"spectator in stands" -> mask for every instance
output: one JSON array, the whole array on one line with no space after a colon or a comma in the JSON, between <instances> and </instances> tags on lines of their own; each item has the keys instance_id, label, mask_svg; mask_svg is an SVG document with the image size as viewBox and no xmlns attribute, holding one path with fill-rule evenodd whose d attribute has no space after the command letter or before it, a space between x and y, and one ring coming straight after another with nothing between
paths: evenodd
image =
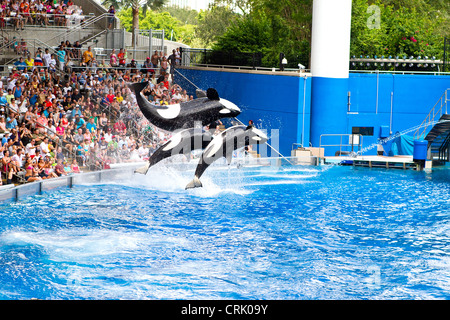
<instances>
[{"instance_id":1,"label":"spectator in stands","mask_svg":"<svg viewBox=\"0 0 450 320\"><path fill-rule=\"evenodd\" d=\"M18 125L17 118L19 116L15 113L13 112L12 111L6 120L6 129L10 131L12 129L16 128Z\"/></svg>"},{"instance_id":2,"label":"spectator in stands","mask_svg":"<svg viewBox=\"0 0 450 320\"><path fill-rule=\"evenodd\" d=\"M49 67L51 59L52 59L51 55L48 48L46 48L42 58L44 66Z\"/></svg>"},{"instance_id":3,"label":"spectator in stands","mask_svg":"<svg viewBox=\"0 0 450 320\"><path fill-rule=\"evenodd\" d=\"M124 123L120 118L114 125L114 128L113 126L116 135L125 134L126 134L127 130L127 129Z\"/></svg>"},{"instance_id":4,"label":"spectator in stands","mask_svg":"<svg viewBox=\"0 0 450 320\"><path fill-rule=\"evenodd\" d=\"M32 182L42 180L41 176L40 178L39 175L39 171L36 165L36 159L28 158L26 161L25 167L26 171L25 178L27 182Z\"/></svg>"},{"instance_id":5,"label":"spectator in stands","mask_svg":"<svg viewBox=\"0 0 450 320\"><path fill-rule=\"evenodd\" d=\"M0 133L4 133L7 132L5 119L4 116L1 116L0 119Z\"/></svg>"},{"instance_id":6,"label":"spectator in stands","mask_svg":"<svg viewBox=\"0 0 450 320\"><path fill-rule=\"evenodd\" d=\"M110 54L110 66L113 67L117 67L118 65L117 63L118 59L117 61L117 56L115 52L115 48L114 50L113 48Z\"/></svg>"},{"instance_id":7,"label":"spectator in stands","mask_svg":"<svg viewBox=\"0 0 450 320\"><path fill-rule=\"evenodd\" d=\"M74 173L80 173L80 169L76 159L75 157L72 161L71 167L71 171Z\"/></svg>"},{"instance_id":8,"label":"spectator in stands","mask_svg":"<svg viewBox=\"0 0 450 320\"><path fill-rule=\"evenodd\" d=\"M27 70L28 72L33 71L34 67L35 60L31 57L31 53L30 55L28 52L27 57L24 62L25 62L26 66L27 66Z\"/></svg>"},{"instance_id":9,"label":"spectator in stands","mask_svg":"<svg viewBox=\"0 0 450 320\"><path fill-rule=\"evenodd\" d=\"M19 60L17 60L14 64L16 67L18 71L25 71L26 67L27 69L27 64L25 62L23 57L20 57Z\"/></svg>"},{"instance_id":10,"label":"spectator in stands","mask_svg":"<svg viewBox=\"0 0 450 320\"><path fill-rule=\"evenodd\" d=\"M42 49L40 48L39 47L35 54L34 65L37 66L42 66L44 65Z\"/></svg>"},{"instance_id":11,"label":"spectator in stands","mask_svg":"<svg viewBox=\"0 0 450 320\"><path fill-rule=\"evenodd\" d=\"M108 11L108 29L112 29L114 25L115 17L115 9L113 5L111 5Z\"/></svg>"},{"instance_id":12,"label":"spectator in stands","mask_svg":"<svg viewBox=\"0 0 450 320\"><path fill-rule=\"evenodd\" d=\"M75 120L74 122L77 129L79 129L85 125L85 120L82 118L77 114L75 116Z\"/></svg>"},{"instance_id":13,"label":"spectator in stands","mask_svg":"<svg viewBox=\"0 0 450 320\"><path fill-rule=\"evenodd\" d=\"M122 48L120 48L118 55L117 53L118 64L119 62L119 67L123 67L122 68L126 66L126 62L124 49Z\"/></svg>"},{"instance_id":14,"label":"spectator in stands","mask_svg":"<svg viewBox=\"0 0 450 320\"><path fill-rule=\"evenodd\" d=\"M157 68L158 67L159 59L158 51L156 49L154 53L151 57L151 62L154 68Z\"/></svg>"},{"instance_id":15,"label":"spectator in stands","mask_svg":"<svg viewBox=\"0 0 450 320\"><path fill-rule=\"evenodd\" d=\"M83 56L82 65L85 66L90 66L94 57L94 56L91 50L91 46L89 46L87 50L83 52Z\"/></svg>"},{"instance_id":16,"label":"spectator in stands","mask_svg":"<svg viewBox=\"0 0 450 320\"><path fill-rule=\"evenodd\" d=\"M163 75L164 75L169 72L169 67L167 59L165 56L163 56L161 62L160 74Z\"/></svg>"},{"instance_id":17,"label":"spectator in stands","mask_svg":"<svg viewBox=\"0 0 450 320\"><path fill-rule=\"evenodd\" d=\"M55 167L55 174L56 172L57 176L61 176L66 175L66 173L64 169L63 160L61 159L57 159L57 165Z\"/></svg>"},{"instance_id":18,"label":"spectator in stands","mask_svg":"<svg viewBox=\"0 0 450 320\"><path fill-rule=\"evenodd\" d=\"M95 121L94 117L90 117L89 121L86 125L86 129L90 132L93 132L97 130L97 126L94 121Z\"/></svg>"},{"instance_id":19,"label":"spectator in stands","mask_svg":"<svg viewBox=\"0 0 450 320\"><path fill-rule=\"evenodd\" d=\"M55 55L53 54L51 54L51 58L49 62L49 65L48 66L51 73L55 73L57 68L57 64Z\"/></svg>"},{"instance_id":20,"label":"spectator in stands","mask_svg":"<svg viewBox=\"0 0 450 320\"><path fill-rule=\"evenodd\" d=\"M76 59L80 59L81 57L81 50L82 46L79 42L78 40L76 41L75 42L73 46L73 58Z\"/></svg>"},{"instance_id":21,"label":"spectator in stands","mask_svg":"<svg viewBox=\"0 0 450 320\"><path fill-rule=\"evenodd\" d=\"M57 54L59 65L58 63L60 72L61 71L64 71L65 65L66 56L66 52L63 47L62 45L58 48Z\"/></svg>"},{"instance_id":22,"label":"spectator in stands","mask_svg":"<svg viewBox=\"0 0 450 320\"><path fill-rule=\"evenodd\" d=\"M147 57L143 64L142 73L145 74L154 73L153 65L150 60L150 57Z\"/></svg>"},{"instance_id":23,"label":"spectator in stands","mask_svg":"<svg viewBox=\"0 0 450 320\"><path fill-rule=\"evenodd\" d=\"M3 156L1 160L2 164L2 170L3 174L7 177L7 184L11 184L12 182L13 175L17 172L17 168L12 164L9 151L6 147L3 152Z\"/></svg>"}]
</instances>

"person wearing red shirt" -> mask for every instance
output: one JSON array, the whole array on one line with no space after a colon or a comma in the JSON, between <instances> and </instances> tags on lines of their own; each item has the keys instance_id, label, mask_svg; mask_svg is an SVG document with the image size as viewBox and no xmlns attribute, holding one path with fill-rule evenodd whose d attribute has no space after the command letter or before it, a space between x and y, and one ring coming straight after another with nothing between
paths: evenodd
<instances>
[{"instance_id":1,"label":"person wearing red shirt","mask_svg":"<svg viewBox=\"0 0 450 320\"><path fill-rule=\"evenodd\" d=\"M117 55L118 60L119 62L119 66L121 67L125 67L126 63L125 55L124 50L122 47Z\"/></svg>"},{"instance_id":2,"label":"person wearing red shirt","mask_svg":"<svg viewBox=\"0 0 450 320\"><path fill-rule=\"evenodd\" d=\"M109 103L112 103L113 102L115 98L114 91L112 90L110 90L108 96L107 94L106 98Z\"/></svg>"},{"instance_id":3,"label":"person wearing red shirt","mask_svg":"<svg viewBox=\"0 0 450 320\"><path fill-rule=\"evenodd\" d=\"M113 126L116 134L122 134L122 133L126 134L127 129L125 124L124 124L122 120L119 119Z\"/></svg>"}]
</instances>

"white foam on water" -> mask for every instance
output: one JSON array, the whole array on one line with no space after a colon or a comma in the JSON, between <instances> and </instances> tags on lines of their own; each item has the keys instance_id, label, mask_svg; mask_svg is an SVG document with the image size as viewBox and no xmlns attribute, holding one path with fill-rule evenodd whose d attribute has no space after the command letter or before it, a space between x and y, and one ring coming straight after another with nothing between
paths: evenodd
<instances>
[{"instance_id":1,"label":"white foam on water","mask_svg":"<svg viewBox=\"0 0 450 320\"><path fill-rule=\"evenodd\" d=\"M158 235L153 235L143 232L127 232L111 230L87 229L63 229L56 231L43 230L34 232L22 231L12 231L6 232L0 235L0 244L18 246L29 246L29 245L42 247L46 252L51 260L58 261L67 261L87 263L91 263L95 260L108 255L132 253L138 250L142 247L172 245L183 245L190 240L185 238L167 237L162 237Z\"/></svg>"},{"instance_id":2,"label":"white foam on water","mask_svg":"<svg viewBox=\"0 0 450 320\"><path fill-rule=\"evenodd\" d=\"M258 190L256 187L266 185L300 184L316 176L326 169L319 167L293 166L294 167L271 167L263 166L246 168L233 165L228 166L225 159L211 165L200 179L204 187L185 190L186 185L193 179L196 166L196 163L191 162L187 163L167 163L163 161L152 167L148 171L146 175L135 174L128 180L113 181L105 184L115 184L147 190L153 190L168 193L180 193L197 197L215 197L223 195L232 194L243 196L248 195ZM267 178L268 181L253 182L253 178Z\"/></svg>"},{"instance_id":3,"label":"white foam on water","mask_svg":"<svg viewBox=\"0 0 450 320\"><path fill-rule=\"evenodd\" d=\"M223 194L229 194L246 195L250 194L255 190L249 190L243 189L241 171L235 168L231 169L220 167L210 167L206 173L200 179L204 187L187 190L185 190L186 185L192 180L194 173L193 169L183 171L170 166L160 166L158 165L148 171L146 175L135 174L132 180L111 181L105 184L116 184L143 189L175 193L182 192L201 197L214 197ZM227 170L232 170L231 176L227 180Z\"/></svg>"}]
</instances>

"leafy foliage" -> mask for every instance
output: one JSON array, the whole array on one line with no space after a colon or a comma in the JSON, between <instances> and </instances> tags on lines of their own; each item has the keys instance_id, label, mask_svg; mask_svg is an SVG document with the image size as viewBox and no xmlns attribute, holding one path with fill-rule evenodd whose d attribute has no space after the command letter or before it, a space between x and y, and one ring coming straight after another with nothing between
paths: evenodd
<instances>
[{"instance_id":1,"label":"leafy foliage","mask_svg":"<svg viewBox=\"0 0 450 320\"><path fill-rule=\"evenodd\" d=\"M296 68L298 63L309 66L312 20L312 0L216 0L208 9L199 12L166 7L155 10L157 6L166 0L107 0L111 2L121 3L121 10L118 15L124 27L131 32L133 25L133 13L139 17L139 29L166 29L166 38L182 42L195 47L212 48L217 51L244 52L262 52L262 66L278 67L280 51L284 53L288 61L288 67ZM444 36L450 37L450 1L446 0L352 0L351 55L405 56L432 56L442 58ZM130 3L144 3L155 7L145 15L144 5L138 11L132 12ZM374 11L368 8L375 5L379 13L379 24L374 27L369 27L373 20Z\"/></svg>"},{"instance_id":2,"label":"leafy foliage","mask_svg":"<svg viewBox=\"0 0 450 320\"><path fill-rule=\"evenodd\" d=\"M380 21L379 28L368 28L367 25L372 13L367 11L368 5L367 0L353 0L351 47L351 55L376 55L380 56L384 55L401 56L441 56L443 47L443 36L441 26L446 24L445 15L439 13L430 9L431 7L422 0L413 0L412 2L422 3L423 6L418 8L410 5L399 6L390 0L381 1L381 0L374 1L374 4L380 8Z\"/></svg>"}]
</instances>

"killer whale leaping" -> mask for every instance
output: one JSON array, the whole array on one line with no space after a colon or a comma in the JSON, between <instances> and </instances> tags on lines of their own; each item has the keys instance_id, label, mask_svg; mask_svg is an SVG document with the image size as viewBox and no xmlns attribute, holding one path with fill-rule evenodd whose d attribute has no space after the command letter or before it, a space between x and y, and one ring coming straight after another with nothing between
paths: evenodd
<instances>
[{"instance_id":1,"label":"killer whale leaping","mask_svg":"<svg viewBox=\"0 0 450 320\"><path fill-rule=\"evenodd\" d=\"M186 102L165 106L159 106L152 103L142 96L141 91L147 86L148 82L141 82L139 83L133 83L128 85L135 94L138 106L145 117L154 125L164 130L171 131L179 129L186 129L195 127L196 123L200 123L204 126L222 118L233 118L239 115L242 111L233 103L220 97L215 89L209 88L206 92L206 98L204 92L198 91L199 98Z\"/></svg>"},{"instance_id":2,"label":"killer whale leaping","mask_svg":"<svg viewBox=\"0 0 450 320\"><path fill-rule=\"evenodd\" d=\"M208 167L215 161L223 157L227 158L228 164L231 162L233 152L238 149L253 144L261 144L267 142L268 138L266 134L260 130L252 126L237 125L227 129L216 136L212 140L205 149L202 154L196 169L194 179L187 185L185 189L200 187L202 187L202 183L199 179Z\"/></svg>"},{"instance_id":3,"label":"killer whale leaping","mask_svg":"<svg viewBox=\"0 0 450 320\"><path fill-rule=\"evenodd\" d=\"M212 137L209 131L203 131L198 128L190 128L177 132L166 142L157 149L150 157L147 164L144 166L135 170L135 173L140 173L145 175L151 166L152 166L164 159L177 154L183 154L188 157L189 157L191 151L199 149L204 149L208 146L212 139Z\"/></svg>"}]
</instances>

